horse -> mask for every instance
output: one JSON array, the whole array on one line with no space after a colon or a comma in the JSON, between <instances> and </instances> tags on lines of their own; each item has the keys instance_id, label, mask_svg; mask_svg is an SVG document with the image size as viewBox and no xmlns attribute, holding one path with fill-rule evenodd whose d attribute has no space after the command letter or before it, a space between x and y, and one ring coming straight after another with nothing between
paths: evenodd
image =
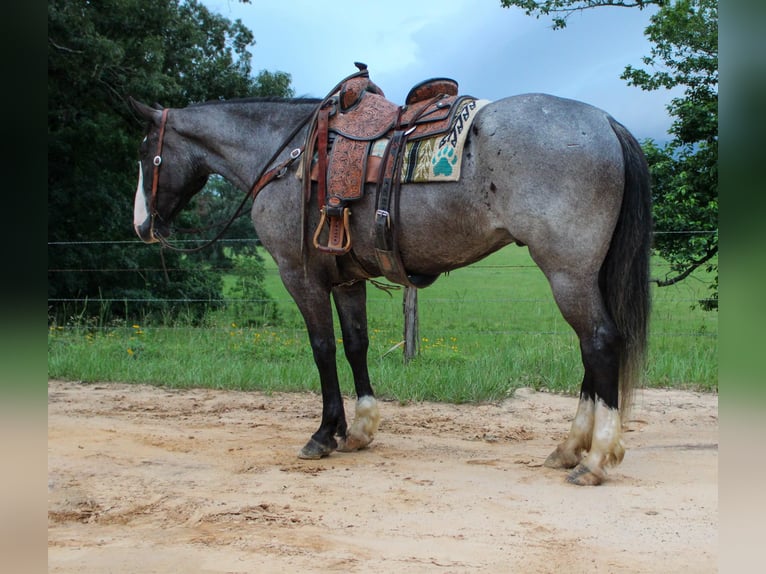
<instances>
[{"instance_id":1,"label":"horse","mask_svg":"<svg viewBox=\"0 0 766 574\"><path fill-rule=\"evenodd\" d=\"M599 485L606 479L607 469L623 460L622 423L645 367L649 310L649 258L652 226L649 170L640 145L624 126L602 110L585 103L546 94L532 93L511 96L489 103L478 112L465 142L460 178L455 182L401 183L397 237L399 254L409 277L433 277L473 263L509 244L524 245L547 279L558 308L579 339L583 372L577 408L567 436L544 461L544 466L567 470L566 479L576 485ZM306 238L306 229L315 229L321 214L315 193L307 198L296 160L311 128L306 120L314 115L322 100L257 98L199 103L180 108L150 107L130 98L131 107L149 126L140 147L139 180L135 196L134 229L143 242L168 242L172 220L204 186L210 174L218 174L246 193L256 189L250 214L261 243L275 261L284 284L303 316L321 387L322 409L320 425L297 455L304 459L318 459L337 451L352 452L369 446L377 430L381 416L368 371L367 282L384 274L374 253L375 194L371 183L356 203L348 223L354 246L341 256L315 249ZM338 379L331 298L339 318L343 351L352 371L356 395L354 420L348 425Z\"/></svg>"}]
</instances>

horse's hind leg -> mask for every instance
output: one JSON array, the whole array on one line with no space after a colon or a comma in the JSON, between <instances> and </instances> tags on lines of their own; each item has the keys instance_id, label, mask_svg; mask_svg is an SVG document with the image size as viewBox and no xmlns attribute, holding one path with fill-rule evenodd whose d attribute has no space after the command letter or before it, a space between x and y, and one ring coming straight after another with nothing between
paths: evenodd
<instances>
[{"instance_id":1,"label":"horse's hind leg","mask_svg":"<svg viewBox=\"0 0 766 574\"><path fill-rule=\"evenodd\" d=\"M365 447L371 443L377 430L380 418L378 406L370 382L367 361L367 355L369 343L366 310L366 284L363 280L347 285L338 286L333 289L333 295L340 322L343 338L344 352L352 371L357 397L354 420L348 429L345 437L340 440L338 451L354 451Z\"/></svg>"},{"instance_id":2,"label":"horse's hind leg","mask_svg":"<svg viewBox=\"0 0 766 574\"><path fill-rule=\"evenodd\" d=\"M596 485L601 483L606 475L605 468L620 463L625 453L621 438L621 423L618 406L619 350L619 334L607 312L595 277L588 281L575 274L548 274L555 299L564 317L576 332L579 338L584 372L578 408L568 436L545 461L546 466L558 468L573 468L568 477L569 482L580 485Z\"/></svg>"}]
</instances>

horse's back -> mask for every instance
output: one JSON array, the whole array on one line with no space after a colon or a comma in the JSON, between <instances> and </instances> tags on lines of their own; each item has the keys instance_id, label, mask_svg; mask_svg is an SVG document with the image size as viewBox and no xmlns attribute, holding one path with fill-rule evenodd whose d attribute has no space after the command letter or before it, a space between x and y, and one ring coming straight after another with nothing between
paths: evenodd
<instances>
[{"instance_id":1,"label":"horse's back","mask_svg":"<svg viewBox=\"0 0 766 574\"><path fill-rule=\"evenodd\" d=\"M618 141L609 123L609 116L605 111L580 101L539 93L532 93L508 97L491 103L480 111L475 122L476 127L491 139L490 143L502 154L514 154L528 159L537 165L546 159L553 165L568 166L567 157L580 162L591 154L594 160L600 159L606 163L620 165L622 155Z\"/></svg>"},{"instance_id":2,"label":"horse's back","mask_svg":"<svg viewBox=\"0 0 766 574\"><path fill-rule=\"evenodd\" d=\"M544 93L526 93L506 97L491 102L480 111L478 122L488 122L493 117L499 118L504 121L512 120L513 124L518 126L533 125L538 128L544 128L541 134L545 133L545 129L555 128L559 131L563 129L574 127L573 121L580 121L588 124L606 122L609 115L606 111L585 102Z\"/></svg>"}]
</instances>

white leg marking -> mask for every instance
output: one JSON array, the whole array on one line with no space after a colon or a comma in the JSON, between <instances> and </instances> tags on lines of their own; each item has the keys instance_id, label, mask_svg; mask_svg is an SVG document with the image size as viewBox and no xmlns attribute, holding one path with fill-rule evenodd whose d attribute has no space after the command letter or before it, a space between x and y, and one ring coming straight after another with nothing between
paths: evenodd
<instances>
[{"instance_id":1,"label":"white leg marking","mask_svg":"<svg viewBox=\"0 0 766 574\"><path fill-rule=\"evenodd\" d=\"M146 197L144 192L142 166L139 161L139 178L134 203L134 228L137 228L145 222L149 214L148 213Z\"/></svg>"},{"instance_id":2,"label":"white leg marking","mask_svg":"<svg viewBox=\"0 0 766 574\"><path fill-rule=\"evenodd\" d=\"M581 397L575 417L572 423L570 432L564 447L578 455L584 450L588 450L591 444L594 425L594 415L595 405L593 400L587 397Z\"/></svg>"},{"instance_id":3,"label":"white leg marking","mask_svg":"<svg viewBox=\"0 0 766 574\"><path fill-rule=\"evenodd\" d=\"M603 474L603 467L614 466L620 463L623 459L625 451L622 441L622 428L619 410L610 408L599 398L596 404L592 440L590 449L582 463L596 474Z\"/></svg>"},{"instance_id":4,"label":"white leg marking","mask_svg":"<svg viewBox=\"0 0 766 574\"><path fill-rule=\"evenodd\" d=\"M583 452L590 449L593 432L595 404L593 400L582 395L567 438L559 444L555 451L549 455L544 464L552 468L573 468L580 462Z\"/></svg>"},{"instance_id":5,"label":"white leg marking","mask_svg":"<svg viewBox=\"0 0 766 574\"><path fill-rule=\"evenodd\" d=\"M380 420L380 415L377 401L374 397L366 396L358 400L356 405L354 422L348 427L346 440L340 445L338 450L345 451L354 451L365 447L371 443L378 428Z\"/></svg>"}]
</instances>

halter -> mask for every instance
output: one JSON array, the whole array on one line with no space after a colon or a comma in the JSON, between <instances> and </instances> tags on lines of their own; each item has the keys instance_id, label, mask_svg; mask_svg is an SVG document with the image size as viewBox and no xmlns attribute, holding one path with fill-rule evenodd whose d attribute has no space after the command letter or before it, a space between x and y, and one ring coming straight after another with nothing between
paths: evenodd
<instances>
[{"instance_id":1,"label":"halter","mask_svg":"<svg viewBox=\"0 0 766 574\"><path fill-rule=\"evenodd\" d=\"M149 213L153 220L158 215L156 209L158 184L160 168L162 161L162 151L166 124L168 116L169 108L165 108L162 112L156 154L153 160L153 171L152 186L149 205Z\"/></svg>"}]
</instances>

